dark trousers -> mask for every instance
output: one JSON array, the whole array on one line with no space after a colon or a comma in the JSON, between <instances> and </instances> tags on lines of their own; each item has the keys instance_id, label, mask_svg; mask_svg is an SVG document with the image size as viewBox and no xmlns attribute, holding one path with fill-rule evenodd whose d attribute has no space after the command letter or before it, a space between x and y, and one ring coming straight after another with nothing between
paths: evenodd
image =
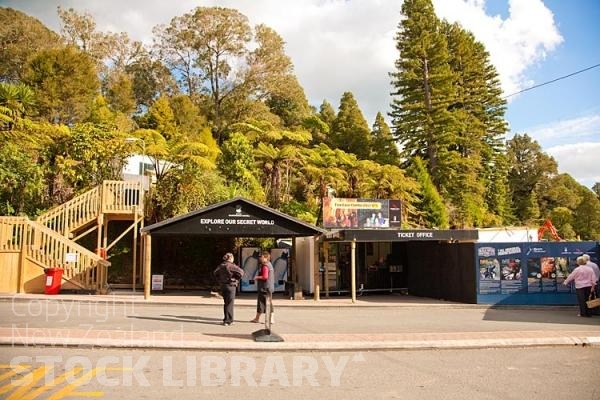
<instances>
[{"instance_id":1,"label":"dark trousers","mask_svg":"<svg viewBox=\"0 0 600 400\"><path fill-rule=\"evenodd\" d=\"M234 319L234 303L236 292L237 286L230 284L222 284L221 287L221 292L224 302L224 306L223 308L224 312L224 316L223 323L232 323Z\"/></svg>"},{"instance_id":2,"label":"dark trousers","mask_svg":"<svg viewBox=\"0 0 600 400\"><path fill-rule=\"evenodd\" d=\"M258 291L257 306L257 312L262 313L266 313L266 304L268 300L269 300L271 295L269 290L263 289L259 289ZM271 304L271 313L273 313L272 302Z\"/></svg>"},{"instance_id":3,"label":"dark trousers","mask_svg":"<svg viewBox=\"0 0 600 400\"><path fill-rule=\"evenodd\" d=\"M581 316L589 317L591 316L591 312L589 308L587 306L586 302L589 298L591 290L591 287L586 287L582 288L578 288L576 289L576 293L579 305L580 313Z\"/></svg>"}]
</instances>

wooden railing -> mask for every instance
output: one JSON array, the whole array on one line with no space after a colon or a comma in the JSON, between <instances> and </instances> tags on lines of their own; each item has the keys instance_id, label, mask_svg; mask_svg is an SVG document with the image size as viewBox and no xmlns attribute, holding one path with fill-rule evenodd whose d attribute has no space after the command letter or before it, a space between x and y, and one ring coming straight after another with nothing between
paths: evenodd
<instances>
[{"instance_id":1,"label":"wooden railing","mask_svg":"<svg viewBox=\"0 0 600 400\"><path fill-rule=\"evenodd\" d=\"M37 218L38 222L67 237L70 233L74 232L92 222L102 213L113 214L143 213L143 190L140 182L128 181L104 181L102 185L92 189L51 210Z\"/></svg>"},{"instance_id":2,"label":"wooden railing","mask_svg":"<svg viewBox=\"0 0 600 400\"><path fill-rule=\"evenodd\" d=\"M41 268L63 268L63 279L85 289L101 291L107 286L107 269L111 264L97 255L49 228L39 223L23 217L0 217L0 251L20 251L23 257Z\"/></svg>"},{"instance_id":3,"label":"wooden railing","mask_svg":"<svg viewBox=\"0 0 600 400\"><path fill-rule=\"evenodd\" d=\"M143 209L143 191L141 182L131 181L104 181L102 187L101 212L109 214L131 213L135 211L141 212Z\"/></svg>"},{"instance_id":4,"label":"wooden railing","mask_svg":"<svg viewBox=\"0 0 600 400\"><path fill-rule=\"evenodd\" d=\"M83 226L95 220L98 216L100 208L100 187L96 187L54 208L37 218L37 222L65 236Z\"/></svg>"}]
</instances>

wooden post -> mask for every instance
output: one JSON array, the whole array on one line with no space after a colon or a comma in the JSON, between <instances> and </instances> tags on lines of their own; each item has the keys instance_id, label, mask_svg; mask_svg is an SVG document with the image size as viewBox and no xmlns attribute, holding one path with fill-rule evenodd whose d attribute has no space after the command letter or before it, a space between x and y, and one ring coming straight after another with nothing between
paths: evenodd
<instances>
[{"instance_id":1,"label":"wooden post","mask_svg":"<svg viewBox=\"0 0 600 400\"><path fill-rule=\"evenodd\" d=\"M352 303L356 303L356 241L354 238L351 244L351 287Z\"/></svg>"},{"instance_id":2,"label":"wooden post","mask_svg":"<svg viewBox=\"0 0 600 400\"><path fill-rule=\"evenodd\" d=\"M143 234L144 252L144 263L143 267L144 275L144 299L146 300L150 299L151 293L151 235L147 234Z\"/></svg>"},{"instance_id":3,"label":"wooden post","mask_svg":"<svg viewBox=\"0 0 600 400\"><path fill-rule=\"evenodd\" d=\"M132 291L135 292L136 290L136 283L137 275L136 277L137 263L137 252L138 238L137 231L138 219L137 221L138 215L138 209L136 204L133 211L134 213L134 220L133 243L133 249L132 272Z\"/></svg>"},{"instance_id":4,"label":"wooden post","mask_svg":"<svg viewBox=\"0 0 600 400\"><path fill-rule=\"evenodd\" d=\"M30 236L29 228L27 224L23 223L22 228L21 247L21 251L19 256L18 275L18 293L24 293L25 266L26 260L26 256L27 248L29 241L29 234Z\"/></svg>"},{"instance_id":5,"label":"wooden post","mask_svg":"<svg viewBox=\"0 0 600 400\"><path fill-rule=\"evenodd\" d=\"M313 256L313 260L316 260L316 264L314 267L313 275L314 287L314 301L320 301L320 266L319 247L322 244L317 240L315 240L314 252Z\"/></svg>"}]
</instances>

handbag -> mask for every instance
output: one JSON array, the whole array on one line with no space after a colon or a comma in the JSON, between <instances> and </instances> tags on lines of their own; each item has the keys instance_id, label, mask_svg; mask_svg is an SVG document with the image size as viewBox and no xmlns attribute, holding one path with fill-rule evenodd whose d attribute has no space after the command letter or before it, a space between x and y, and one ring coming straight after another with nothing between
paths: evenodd
<instances>
[{"instance_id":1,"label":"handbag","mask_svg":"<svg viewBox=\"0 0 600 400\"><path fill-rule=\"evenodd\" d=\"M600 298L596 297L595 291L592 291L589 296L589 298L587 302L586 300L587 307L591 309L592 308L600 307Z\"/></svg>"}]
</instances>

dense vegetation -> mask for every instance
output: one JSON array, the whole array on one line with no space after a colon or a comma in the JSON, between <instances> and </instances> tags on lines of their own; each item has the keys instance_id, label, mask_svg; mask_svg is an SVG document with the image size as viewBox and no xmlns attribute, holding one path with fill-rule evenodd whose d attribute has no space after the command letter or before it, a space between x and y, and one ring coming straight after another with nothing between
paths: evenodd
<instances>
[{"instance_id":1,"label":"dense vegetation","mask_svg":"<svg viewBox=\"0 0 600 400\"><path fill-rule=\"evenodd\" d=\"M317 108L309 104L279 35L265 24L252 27L246 17L234 9L201 6L171 20L168 25L155 27L151 47L131 40L126 33L99 32L91 15L59 8L62 30L56 34L35 19L12 9L0 7L0 215L37 215L108 179L118 179L127 156L144 151L154 162L157 183L152 191L148 217L153 223L239 194L316 224L322 198L332 186L338 197L402 199L405 205L404 227L478 227L527 224L534 227L550 217L564 238L600 239L600 184L594 186L596 193L577 183L570 175L557 173L557 163L524 132L505 142L507 127L498 76L483 45L460 26L436 18L430 0L404 0L396 40L398 58L390 74L392 98L389 126L381 112L370 126L351 91L341 94L337 112L325 98Z\"/></svg>"}]
</instances>

